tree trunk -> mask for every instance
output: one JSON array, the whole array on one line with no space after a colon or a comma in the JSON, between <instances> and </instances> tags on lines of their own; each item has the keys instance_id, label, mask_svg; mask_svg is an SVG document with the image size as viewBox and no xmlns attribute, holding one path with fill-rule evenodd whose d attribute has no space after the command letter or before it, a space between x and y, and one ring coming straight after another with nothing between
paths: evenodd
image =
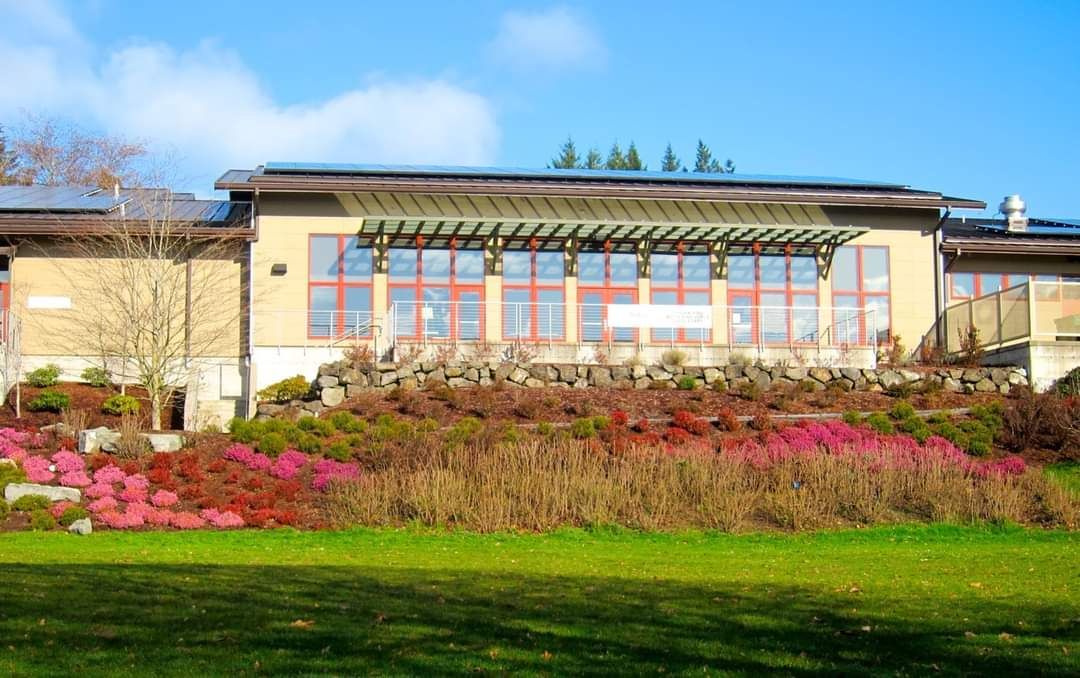
<instances>
[{"instance_id":1,"label":"tree trunk","mask_svg":"<svg viewBox=\"0 0 1080 678\"><path fill-rule=\"evenodd\" d=\"M152 389L149 394L151 409L151 430L156 431L162 430L162 418L161 414L162 404L162 394L157 389Z\"/></svg>"}]
</instances>

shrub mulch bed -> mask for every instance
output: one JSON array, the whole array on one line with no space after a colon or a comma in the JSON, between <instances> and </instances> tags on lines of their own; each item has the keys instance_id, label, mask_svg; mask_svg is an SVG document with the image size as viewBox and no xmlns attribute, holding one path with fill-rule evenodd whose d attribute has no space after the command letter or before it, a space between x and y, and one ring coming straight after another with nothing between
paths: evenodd
<instances>
[{"instance_id":1,"label":"shrub mulch bed","mask_svg":"<svg viewBox=\"0 0 1080 678\"><path fill-rule=\"evenodd\" d=\"M35 412L28 409L28 403L43 391L47 390L60 392L69 396L71 410L81 410L87 413L89 427L107 426L116 429L119 425L121 417L101 412L102 404L107 398L120 392L118 387L95 387L85 383L63 382L51 387L40 388L25 384L21 384L21 418L16 419L14 405L15 389L10 392L7 400L0 409L0 426L23 427L39 427L55 423L60 420L57 413L45 411ZM183 427L183 400L181 395L163 409L162 420L166 428L179 429ZM144 418L149 411L149 401L146 390L137 386L128 386L125 390L126 394L135 397L140 403Z\"/></svg>"}]
</instances>

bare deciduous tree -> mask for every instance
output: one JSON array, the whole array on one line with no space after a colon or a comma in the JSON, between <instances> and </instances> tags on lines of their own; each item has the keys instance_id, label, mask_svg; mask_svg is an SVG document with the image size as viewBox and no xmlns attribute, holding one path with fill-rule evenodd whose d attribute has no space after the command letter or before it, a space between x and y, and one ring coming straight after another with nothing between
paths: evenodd
<instances>
[{"instance_id":1,"label":"bare deciduous tree","mask_svg":"<svg viewBox=\"0 0 1080 678\"><path fill-rule=\"evenodd\" d=\"M150 156L146 143L104 135L90 133L72 123L61 119L37 115L27 115L24 123L12 129L11 150L18 163L13 176L16 182L22 184L95 186L112 189L114 185L133 186L145 182L143 168Z\"/></svg>"},{"instance_id":2,"label":"bare deciduous tree","mask_svg":"<svg viewBox=\"0 0 1080 678\"><path fill-rule=\"evenodd\" d=\"M67 336L67 354L99 356L121 382L132 379L147 389L151 407L151 428L162 429L161 410L200 367L201 361L212 356L236 355L242 328L244 283L241 273L242 249L237 238L245 224L229 223L208 224L192 216L183 203L166 190L137 190L121 215L112 215L98 226L86 227L62 237L59 249L48 254L71 289L79 295L78 331Z\"/></svg>"}]
</instances>

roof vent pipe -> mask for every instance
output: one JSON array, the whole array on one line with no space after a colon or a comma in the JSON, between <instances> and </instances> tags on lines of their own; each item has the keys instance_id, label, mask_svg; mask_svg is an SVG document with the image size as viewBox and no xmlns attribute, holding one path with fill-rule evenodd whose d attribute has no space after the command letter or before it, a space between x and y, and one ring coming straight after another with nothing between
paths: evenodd
<instances>
[{"instance_id":1,"label":"roof vent pipe","mask_svg":"<svg viewBox=\"0 0 1080 678\"><path fill-rule=\"evenodd\" d=\"M1018 194L1016 194L1005 197L999 207L999 211L1005 216L1007 230L1011 232L1026 232L1028 229L1028 219L1026 216L1026 204Z\"/></svg>"}]
</instances>

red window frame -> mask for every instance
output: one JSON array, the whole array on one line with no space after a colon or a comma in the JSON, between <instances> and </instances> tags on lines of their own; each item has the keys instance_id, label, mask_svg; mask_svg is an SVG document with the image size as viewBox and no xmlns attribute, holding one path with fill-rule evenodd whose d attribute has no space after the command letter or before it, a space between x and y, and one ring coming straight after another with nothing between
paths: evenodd
<instances>
[{"instance_id":1,"label":"red window frame","mask_svg":"<svg viewBox=\"0 0 1080 678\"><path fill-rule=\"evenodd\" d=\"M813 255L795 255L793 245L786 245L783 252L785 267L785 282L783 288L761 288L761 258L779 256L772 254L762 254L762 246L756 242L750 252L754 259L754 278L752 287L732 287L730 283L728 289L728 303L729 309L737 308L733 302L735 297L750 295L752 308L761 309L761 294L783 294L785 308L793 310L785 315L786 341L777 341L765 342L771 345L816 344L816 340L795 341L793 322L796 297L812 297L814 302L809 308L817 309L819 305L819 293L816 276L814 290L793 287L792 260L797 257L813 258ZM761 336L760 319L758 312L751 311L751 338L756 344L756 339ZM820 323L818 318L815 324Z\"/></svg>"},{"instance_id":2,"label":"red window frame","mask_svg":"<svg viewBox=\"0 0 1080 678\"><path fill-rule=\"evenodd\" d=\"M612 270L611 257L613 253L613 245L610 240L605 242L601 251L604 259L604 278L602 283L581 284L580 279L580 254L585 253L599 253L594 250L578 251L577 269L579 278L578 295L579 315L584 314L585 295L599 294L601 307L599 317L602 324L601 336L598 341L607 342L617 341L630 342L637 342L637 330L632 330L628 336L624 331L622 338L617 338L615 330L607 326L606 319L606 306L615 303L615 296L630 293L630 303L636 304L638 297L638 277L636 273L634 283L622 283L614 282L612 278ZM584 326L579 316L579 326L582 330L579 340L584 340ZM621 254L630 254L625 251Z\"/></svg>"},{"instance_id":3,"label":"red window frame","mask_svg":"<svg viewBox=\"0 0 1080 678\"><path fill-rule=\"evenodd\" d=\"M1031 278L1028 274L1015 273L978 272L956 271L947 274L949 295L949 299L961 301L979 297L990 293L982 291L983 285L982 277L991 275L1001 276L1003 280L1001 289L1004 290L1027 281ZM953 284L953 276L958 275L969 274L973 276L973 285L972 296L955 294Z\"/></svg>"},{"instance_id":4,"label":"red window frame","mask_svg":"<svg viewBox=\"0 0 1080 678\"><path fill-rule=\"evenodd\" d=\"M710 256L708 253L698 252L687 252L684 243L678 242L673 253L677 255L677 273L674 287L669 283L654 284L650 274L650 296L655 304L655 292L676 292L676 305L686 305L686 293L705 293L708 301L706 305L712 307L712 263L710 257L709 266L710 273L708 284L703 287L687 287L685 279L685 256ZM712 343L712 329L703 330L699 329L689 330L694 333L701 333L702 337L688 337L687 328L674 328L674 344L691 344ZM672 339L657 338L655 330L651 330L652 339L653 343L671 343ZM659 254L672 254L672 252L660 252ZM650 257L657 254L653 252Z\"/></svg>"},{"instance_id":5,"label":"red window frame","mask_svg":"<svg viewBox=\"0 0 1080 678\"><path fill-rule=\"evenodd\" d=\"M891 296L891 254L889 246L871 245L846 245L841 247L854 248L856 255L856 282L859 290L845 290L832 288L833 308L837 307L835 302L836 296L856 296L858 308L865 309L867 299L877 297L884 297L888 304L889 313L887 337L886 341L877 343L880 345L892 345L892 330L894 326L892 321L893 307ZM868 249L885 250L886 273L888 284L886 291L864 291L863 252ZM868 337L865 321L859 329L859 342L864 345L868 343Z\"/></svg>"},{"instance_id":6,"label":"red window frame","mask_svg":"<svg viewBox=\"0 0 1080 678\"><path fill-rule=\"evenodd\" d=\"M507 325L505 317L503 317L502 328L503 340L508 341L561 341L566 339L566 320L565 305L566 301L565 280L565 271L561 280L557 283L538 280L537 272L537 254L541 251L557 251L565 256L564 250L541 250L538 239L532 237L529 241L530 263L530 283L508 283L504 276L502 280L503 302L503 316L505 315L506 304L515 302L507 302L505 293L509 290L527 290L529 294L529 302L534 312L531 317L528 336L516 336L508 335L506 331ZM547 336L541 333L538 315L539 293L543 290L560 290L562 294L564 310L561 319L562 323L557 335L554 331L558 324L553 320ZM506 251L504 247L503 257Z\"/></svg>"},{"instance_id":7,"label":"red window frame","mask_svg":"<svg viewBox=\"0 0 1080 678\"><path fill-rule=\"evenodd\" d=\"M324 339L328 337L338 337L343 335L345 331L345 290L351 288L364 288L368 289L369 300L373 307L372 288L372 280L370 276L366 282L346 278L344 262L345 242L356 237L352 234L314 233L309 235L308 260L308 273L309 277L307 301L308 307L308 319L306 323L306 331L309 339ZM336 237L338 241L337 248L337 281L311 281L311 267L312 243L314 239ZM329 335L312 333L313 325L311 321L311 315L320 311L312 310L311 305L311 293L313 288L336 288L336 306L337 320L332 331ZM358 336L368 339L371 335L370 326ZM372 272L374 272L374 260L373 265Z\"/></svg>"},{"instance_id":8,"label":"red window frame","mask_svg":"<svg viewBox=\"0 0 1080 678\"><path fill-rule=\"evenodd\" d=\"M425 238L421 235L416 235L414 243L416 255L416 276L412 282L393 282L388 274L387 297L388 309L394 302L392 290L397 289L412 289L415 303L414 333L407 335L397 332L396 337L406 339L421 339L423 325L422 310L424 305L423 290L427 288L439 288L448 290L449 311L449 332L447 337L433 336L425 336L424 340L454 342L460 341L460 296L462 292L478 294L478 330L476 339L471 338L466 341L484 341L484 284L482 279L478 282L458 283L457 278L457 264L458 238L451 238L448 247L433 247L427 249L436 250L447 250L450 254L450 267L448 282L437 282L425 281L423 273L423 253L425 249Z\"/></svg>"}]
</instances>

